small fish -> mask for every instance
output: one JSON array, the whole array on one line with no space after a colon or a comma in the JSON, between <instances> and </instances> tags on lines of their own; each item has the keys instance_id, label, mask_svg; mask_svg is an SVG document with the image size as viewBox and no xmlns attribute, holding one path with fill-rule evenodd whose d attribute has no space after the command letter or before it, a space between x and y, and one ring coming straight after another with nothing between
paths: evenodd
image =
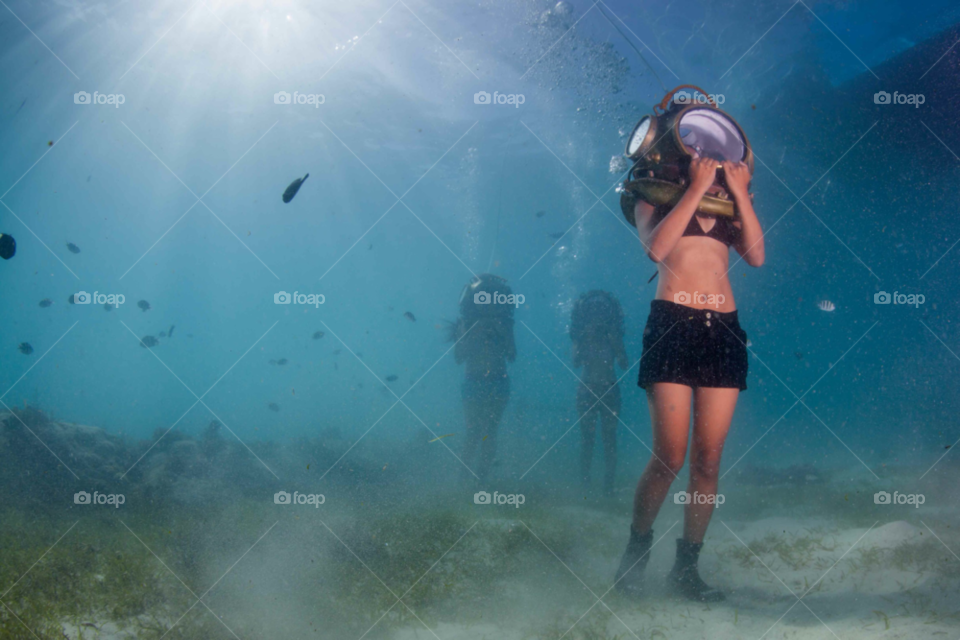
<instances>
[{"instance_id":1,"label":"small fish","mask_svg":"<svg viewBox=\"0 0 960 640\"><path fill-rule=\"evenodd\" d=\"M140 342L140 346L146 348L151 348L156 346L159 344L159 340L153 336L148 335L143 337Z\"/></svg>"},{"instance_id":2,"label":"small fish","mask_svg":"<svg viewBox=\"0 0 960 640\"><path fill-rule=\"evenodd\" d=\"M176 325L171 325L171 326L167 333L168 335L168 337L172 337L175 326Z\"/></svg>"},{"instance_id":3,"label":"small fish","mask_svg":"<svg viewBox=\"0 0 960 640\"><path fill-rule=\"evenodd\" d=\"M50 298L46 298L41 301L40 300L39 306L42 308L47 308L51 306L52 306L53 302Z\"/></svg>"},{"instance_id":4,"label":"small fish","mask_svg":"<svg viewBox=\"0 0 960 640\"><path fill-rule=\"evenodd\" d=\"M363 355L361 352L356 352L356 357L362 359Z\"/></svg>"},{"instance_id":5,"label":"small fish","mask_svg":"<svg viewBox=\"0 0 960 640\"><path fill-rule=\"evenodd\" d=\"M542 210L536 212L536 218L541 218L545 216L546 215L546 211Z\"/></svg>"},{"instance_id":6,"label":"small fish","mask_svg":"<svg viewBox=\"0 0 960 640\"><path fill-rule=\"evenodd\" d=\"M803 358L804 355L803 352L802 352L798 350L794 352L795 357L799 360Z\"/></svg>"},{"instance_id":7,"label":"small fish","mask_svg":"<svg viewBox=\"0 0 960 640\"><path fill-rule=\"evenodd\" d=\"M403 314L403 316L412 322L416 322L416 318L415 317L411 312L408 311Z\"/></svg>"},{"instance_id":8,"label":"small fish","mask_svg":"<svg viewBox=\"0 0 960 640\"><path fill-rule=\"evenodd\" d=\"M280 411L280 406L275 403L270 403L269 402L268 407L271 411L278 412Z\"/></svg>"},{"instance_id":9,"label":"small fish","mask_svg":"<svg viewBox=\"0 0 960 640\"><path fill-rule=\"evenodd\" d=\"M66 246L71 253L78 254L81 252L80 248L72 242L67 242Z\"/></svg>"},{"instance_id":10,"label":"small fish","mask_svg":"<svg viewBox=\"0 0 960 640\"><path fill-rule=\"evenodd\" d=\"M29 343L25 342L20 344L18 348L21 353L25 355L31 355L34 351L34 349Z\"/></svg>"},{"instance_id":11,"label":"small fish","mask_svg":"<svg viewBox=\"0 0 960 640\"><path fill-rule=\"evenodd\" d=\"M138 308L139 308L144 312L145 312L151 309L151 307L148 301L144 300L140 300L137 304Z\"/></svg>"},{"instance_id":12,"label":"small fish","mask_svg":"<svg viewBox=\"0 0 960 640\"><path fill-rule=\"evenodd\" d=\"M562 232L555 232L557 233L552 233L548 235L553 239L558 240L563 237L566 234Z\"/></svg>"},{"instance_id":13,"label":"small fish","mask_svg":"<svg viewBox=\"0 0 960 640\"><path fill-rule=\"evenodd\" d=\"M295 389L293 388L291 388L292 394L293 395L295 396Z\"/></svg>"},{"instance_id":14,"label":"small fish","mask_svg":"<svg viewBox=\"0 0 960 640\"><path fill-rule=\"evenodd\" d=\"M282 199L284 203L289 203L295 196L305 180L310 176L308 172L303 178L299 178L293 181L286 189L283 194Z\"/></svg>"},{"instance_id":15,"label":"small fish","mask_svg":"<svg viewBox=\"0 0 960 640\"><path fill-rule=\"evenodd\" d=\"M105 311L109 312L113 310L113 305L112 305L109 303L104 303L103 307Z\"/></svg>"},{"instance_id":16,"label":"small fish","mask_svg":"<svg viewBox=\"0 0 960 640\"><path fill-rule=\"evenodd\" d=\"M945 445L945 450L949 450L950 449L952 445Z\"/></svg>"},{"instance_id":17,"label":"small fish","mask_svg":"<svg viewBox=\"0 0 960 640\"><path fill-rule=\"evenodd\" d=\"M12 235L0 233L0 258L7 260L11 259L16 254L16 242Z\"/></svg>"},{"instance_id":18,"label":"small fish","mask_svg":"<svg viewBox=\"0 0 960 640\"><path fill-rule=\"evenodd\" d=\"M164 338L168 337L166 331L163 331L159 333L159 337Z\"/></svg>"},{"instance_id":19,"label":"small fish","mask_svg":"<svg viewBox=\"0 0 960 640\"><path fill-rule=\"evenodd\" d=\"M368 247L368 250L372 250L373 248L373 246L371 242Z\"/></svg>"},{"instance_id":20,"label":"small fish","mask_svg":"<svg viewBox=\"0 0 960 640\"><path fill-rule=\"evenodd\" d=\"M451 436L456 435L453 433L448 433L450 434L445 434L437 437L428 441L428 443L432 443Z\"/></svg>"},{"instance_id":21,"label":"small fish","mask_svg":"<svg viewBox=\"0 0 960 640\"><path fill-rule=\"evenodd\" d=\"M51 141L48 141L48 146L51 147L52 147L54 143L53 140L49 140Z\"/></svg>"},{"instance_id":22,"label":"small fish","mask_svg":"<svg viewBox=\"0 0 960 640\"><path fill-rule=\"evenodd\" d=\"M482 439L482 441L484 441L489 437L486 435L484 435Z\"/></svg>"},{"instance_id":23,"label":"small fish","mask_svg":"<svg viewBox=\"0 0 960 640\"><path fill-rule=\"evenodd\" d=\"M287 364L288 362L289 361L285 358L282 358L278 360L277 359L276 364L282 366Z\"/></svg>"},{"instance_id":24,"label":"small fish","mask_svg":"<svg viewBox=\"0 0 960 640\"><path fill-rule=\"evenodd\" d=\"M25 99L18 108L16 112L15 111L15 115L22 109L25 104L27 100L28 99Z\"/></svg>"},{"instance_id":25,"label":"small fish","mask_svg":"<svg viewBox=\"0 0 960 640\"><path fill-rule=\"evenodd\" d=\"M832 312L837 308L831 301L827 300L822 300L817 305L820 310L827 312Z\"/></svg>"},{"instance_id":26,"label":"small fish","mask_svg":"<svg viewBox=\"0 0 960 640\"><path fill-rule=\"evenodd\" d=\"M339 355L341 353L341 349L337 349L333 351L333 355Z\"/></svg>"},{"instance_id":27,"label":"small fish","mask_svg":"<svg viewBox=\"0 0 960 640\"><path fill-rule=\"evenodd\" d=\"M338 370L339 368L337 363L334 363L334 366L335 370Z\"/></svg>"},{"instance_id":28,"label":"small fish","mask_svg":"<svg viewBox=\"0 0 960 640\"><path fill-rule=\"evenodd\" d=\"M90 175L89 174L86 180L86 182L90 182L92 176Z\"/></svg>"},{"instance_id":29,"label":"small fish","mask_svg":"<svg viewBox=\"0 0 960 640\"><path fill-rule=\"evenodd\" d=\"M318 340L324 337L325 333L322 331L317 331L313 334L312 338L315 340Z\"/></svg>"},{"instance_id":30,"label":"small fish","mask_svg":"<svg viewBox=\"0 0 960 640\"><path fill-rule=\"evenodd\" d=\"M0 233L0 258L7 260L11 259L16 254L16 240L9 234Z\"/></svg>"},{"instance_id":31,"label":"small fish","mask_svg":"<svg viewBox=\"0 0 960 640\"><path fill-rule=\"evenodd\" d=\"M389 375L384 379L388 382L393 382L399 379L397 375Z\"/></svg>"}]
</instances>

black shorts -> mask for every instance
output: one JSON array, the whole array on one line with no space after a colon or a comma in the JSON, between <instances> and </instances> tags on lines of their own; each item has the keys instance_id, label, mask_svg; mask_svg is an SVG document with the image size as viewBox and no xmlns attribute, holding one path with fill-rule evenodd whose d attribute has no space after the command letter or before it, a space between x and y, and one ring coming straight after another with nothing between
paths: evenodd
<instances>
[{"instance_id":1,"label":"black shorts","mask_svg":"<svg viewBox=\"0 0 960 640\"><path fill-rule=\"evenodd\" d=\"M648 390L656 382L674 383L694 387L735 388L745 391L748 365L747 336L740 326L737 312L723 312L695 309L663 300L653 300L643 337L643 348L638 385Z\"/></svg>"}]
</instances>

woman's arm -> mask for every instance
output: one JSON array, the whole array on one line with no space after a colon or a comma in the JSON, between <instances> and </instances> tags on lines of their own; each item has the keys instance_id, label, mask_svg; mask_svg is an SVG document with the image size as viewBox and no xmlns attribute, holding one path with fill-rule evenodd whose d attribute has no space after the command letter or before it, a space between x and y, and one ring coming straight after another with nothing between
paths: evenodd
<instances>
[{"instance_id":1,"label":"woman's arm","mask_svg":"<svg viewBox=\"0 0 960 640\"><path fill-rule=\"evenodd\" d=\"M636 204L635 215L639 236L649 258L656 263L662 262L675 246L695 213L701 200L715 180L717 161L712 159L693 156L690 167L691 183L675 207L653 229L649 229L654 208L647 203L640 201Z\"/></svg>"},{"instance_id":2,"label":"woman's arm","mask_svg":"<svg viewBox=\"0 0 960 640\"><path fill-rule=\"evenodd\" d=\"M765 253L763 233L761 226L754 210L748 190L750 178L749 170L744 163L723 162L727 186L736 203L741 225L741 234L740 241L734 246L737 251L750 266L757 267L763 266L765 259Z\"/></svg>"}]
</instances>

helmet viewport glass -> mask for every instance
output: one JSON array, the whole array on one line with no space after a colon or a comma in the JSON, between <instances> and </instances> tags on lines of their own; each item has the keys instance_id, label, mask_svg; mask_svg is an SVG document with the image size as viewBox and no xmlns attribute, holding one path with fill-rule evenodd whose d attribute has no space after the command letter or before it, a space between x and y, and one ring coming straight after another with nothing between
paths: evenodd
<instances>
[{"instance_id":1,"label":"helmet viewport glass","mask_svg":"<svg viewBox=\"0 0 960 640\"><path fill-rule=\"evenodd\" d=\"M724 114L714 109L703 108L690 110L682 116L677 126L680 138L687 150L702 157L709 157L718 161L744 161L746 154L746 144L736 124Z\"/></svg>"}]
</instances>

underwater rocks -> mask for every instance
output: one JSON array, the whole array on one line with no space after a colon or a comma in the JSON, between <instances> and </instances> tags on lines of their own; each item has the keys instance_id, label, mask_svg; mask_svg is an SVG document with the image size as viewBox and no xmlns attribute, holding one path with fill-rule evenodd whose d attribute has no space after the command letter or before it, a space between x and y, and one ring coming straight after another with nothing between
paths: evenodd
<instances>
[{"instance_id":1,"label":"underwater rocks","mask_svg":"<svg viewBox=\"0 0 960 640\"><path fill-rule=\"evenodd\" d=\"M53 494L75 490L75 474L85 480L85 490L105 490L116 485L117 477L134 461L122 438L110 434L98 427L70 424L52 420L40 410L32 407L24 407L0 414L0 482L6 490L0 499L35 500L50 500Z\"/></svg>"},{"instance_id":2,"label":"underwater rocks","mask_svg":"<svg viewBox=\"0 0 960 640\"><path fill-rule=\"evenodd\" d=\"M317 428L318 437L300 438L290 442L239 440L216 419L200 430L197 436L167 427L158 428L150 439L134 440L109 433L101 428L55 420L37 408L27 406L0 413L0 487L0 505L71 505L73 492L124 493L128 505L138 501L198 506L242 496L269 499L276 490L276 476L303 482L315 481L324 475L325 481L353 487L360 483L377 486L396 482L399 462L386 467L381 460L388 451L413 467L418 464L415 450L399 452L392 443L371 443L373 461L357 450L341 461L354 442L344 438L337 427Z\"/></svg>"}]
</instances>

